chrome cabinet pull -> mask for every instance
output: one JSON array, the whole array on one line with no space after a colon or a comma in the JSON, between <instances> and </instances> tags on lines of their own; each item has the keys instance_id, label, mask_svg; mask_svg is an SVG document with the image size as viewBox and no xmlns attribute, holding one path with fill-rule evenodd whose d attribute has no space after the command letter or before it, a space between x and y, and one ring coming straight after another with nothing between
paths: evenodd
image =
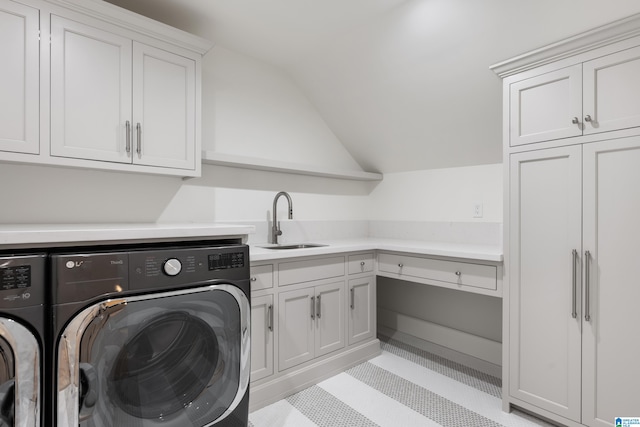
<instances>
[{"instance_id":1,"label":"chrome cabinet pull","mask_svg":"<svg viewBox=\"0 0 640 427\"><path fill-rule=\"evenodd\" d=\"M403 268L403 264L401 263L399 263L398 266L399 268Z\"/></svg>"},{"instance_id":2,"label":"chrome cabinet pull","mask_svg":"<svg viewBox=\"0 0 640 427\"><path fill-rule=\"evenodd\" d=\"M274 316L273 309L273 305L269 305L268 308L268 313L267 317L268 323L268 329L271 331L273 331L273 325L274 319L273 314Z\"/></svg>"},{"instance_id":3,"label":"chrome cabinet pull","mask_svg":"<svg viewBox=\"0 0 640 427\"><path fill-rule=\"evenodd\" d=\"M590 306L590 258L591 256L590 251L585 251L585 315L584 317L587 322L591 321Z\"/></svg>"},{"instance_id":4,"label":"chrome cabinet pull","mask_svg":"<svg viewBox=\"0 0 640 427\"><path fill-rule=\"evenodd\" d=\"M586 115L584 118L585 123L586 122L590 122L592 121L592 117L590 115Z\"/></svg>"},{"instance_id":5,"label":"chrome cabinet pull","mask_svg":"<svg viewBox=\"0 0 640 427\"><path fill-rule=\"evenodd\" d=\"M317 305L316 318L319 319L321 318L321 296L320 294L317 298Z\"/></svg>"},{"instance_id":6,"label":"chrome cabinet pull","mask_svg":"<svg viewBox=\"0 0 640 427\"><path fill-rule=\"evenodd\" d=\"M460 271L456 271L455 274L456 276L460 277L462 274L462 272Z\"/></svg>"},{"instance_id":7,"label":"chrome cabinet pull","mask_svg":"<svg viewBox=\"0 0 640 427\"><path fill-rule=\"evenodd\" d=\"M577 265L578 251L574 248L572 251L572 310L571 312L572 318L577 319L577 271L576 273Z\"/></svg>"},{"instance_id":8,"label":"chrome cabinet pull","mask_svg":"<svg viewBox=\"0 0 640 427\"><path fill-rule=\"evenodd\" d=\"M311 298L311 319L314 320L315 320L315 298L313 295Z\"/></svg>"},{"instance_id":9,"label":"chrome cabinet pull","mask_svg":"<svg viewBox=\"0 0 640 427\"><path fill-rule=\"evenodd\" d=\"M257 281L257 277L253 276L255 277L251 277L250 280L250 281L254 282Z\"/></svg>"},{"instance_id":10,"label":"chrome cabinet pull","mask_svg":"<svg viewBox=\"0 0 640 427\"><path fill-rule=\"evenodd\" d=\"M572 120L572 124L578 124L580 123L578 117L574 117Z\"/></svg>"},{"instance_id":11,"label":"chrome cabinet pull","mask_svg":"<svg viewBox=\"0 0 640 427\"><path fill-rule=\"evenodd\" d=\"M127 155L129 156L131 152L131 125L129 120L127 120L125 125L126 139L126 147L125 147Z\"/></svg>"},{"instance_id":12,"label":"chrome cabinet pull","mask_svg":"<svg viewBox=\"0 0 640 427\"><path fill-rule=\"evenodd\" d=\"M136 132L137 136L136 147L136 152L140 158L141 154L141 126L139 122L136 125Z\"/></svg>"},{"instance_id":13,"label":"chrome cabinet pull","mask_svg":"<svg viewBox=\"0 0 640 427\"><path fill-rule=\"evenodd\" d=\"M366 270L365 269L365 262L363 261L360 262L361 270L362 271Z\"/></svg>"},{"instance_id":14,"label":"chrome cabinet pull","mask_svg":"<svg viewBox=\"0 0 640 427\"><path fill-rule=\"evenodd\" d=\"M353 286L350 290L350 307L352 310L356 307L355 306L354 290Z\"/></svg>"}]
</instances>

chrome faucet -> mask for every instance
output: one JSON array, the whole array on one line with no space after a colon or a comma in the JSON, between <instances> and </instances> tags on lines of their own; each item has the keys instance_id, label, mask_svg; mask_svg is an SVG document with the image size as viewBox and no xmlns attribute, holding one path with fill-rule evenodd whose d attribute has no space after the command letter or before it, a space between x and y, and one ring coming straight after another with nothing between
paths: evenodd
<instances>
[{"instance_id":1,"label":"chrome faucet","mask_svg":"<svg viewBox=\"0 0 640 427\"><path fill-rule=\"evenodd\" d=\"M288 219L293 219L292 200L290 196L287 192L282 191L277 193L274 199L273 204L272 213L273 211L272 228L272 234L271 232L272 242L270 243L277 244L278 242L278 236L282 235L282 231L279 226L279 222L277 220L277 205L278 199L282 196L286 196L288 203Z\"/></svg>"}]
</instances>

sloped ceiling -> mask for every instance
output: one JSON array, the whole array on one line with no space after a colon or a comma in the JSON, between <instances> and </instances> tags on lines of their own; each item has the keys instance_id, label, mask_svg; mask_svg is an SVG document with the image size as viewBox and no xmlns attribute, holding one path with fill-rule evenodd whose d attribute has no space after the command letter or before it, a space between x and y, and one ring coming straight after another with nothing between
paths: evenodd
<instances>
[{"instance_id":1,"label":"sloped ceiling","mask_svg":"<svg viewBox=\"0 0 640 427\"><path fill-rule=\"evenodd\" d=\"M292 77L332 130L363 169L382 173L495 163L502 162L501 81L487 68L492 64L612 21L640 12L640 2L636 0L247 0L108 0L115 4L211 40L217 44L275 65Z\"/></svg>"}]
</instances>

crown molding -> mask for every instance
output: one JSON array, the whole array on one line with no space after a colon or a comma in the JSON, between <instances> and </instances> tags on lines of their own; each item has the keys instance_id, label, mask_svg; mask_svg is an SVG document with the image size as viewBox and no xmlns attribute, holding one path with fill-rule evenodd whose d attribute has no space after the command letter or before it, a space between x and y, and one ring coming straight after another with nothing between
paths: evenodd
<instances>
[{"instance_id":1,"label":"crown molding","mask_svg":"<svg viewBox=\"0 0 640 427\"><path fill-rule=\"evenodd\" d=\"M500 77L503 78L567 58L598 48L638 36L640 36L640 13L573 36L557 42L492 65L488 67Z\"/></svg>"}]
</instances>

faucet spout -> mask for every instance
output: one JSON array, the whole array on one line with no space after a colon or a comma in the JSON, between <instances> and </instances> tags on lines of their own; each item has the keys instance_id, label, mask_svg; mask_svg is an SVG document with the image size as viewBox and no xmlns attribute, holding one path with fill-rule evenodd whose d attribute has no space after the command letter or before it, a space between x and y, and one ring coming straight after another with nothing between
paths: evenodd
<instances>
[{"instance_id":1,"label":"faucet spout","mask_svg":"<svg viewBox=\"0 0 640 427\"><path fill-rule=\"evenodd\" d=\"M292 200L290 196L287 192L282 191L277 193L275 197L273 202L272 215L272 224L271 243L276 244L278 243L278 236L282 235L282 231L279 226L277 219L277 204L278 200L281 196L285 196L288 202L288 219L293 219L293 205Z\"/></svg>"}]
</instances>

